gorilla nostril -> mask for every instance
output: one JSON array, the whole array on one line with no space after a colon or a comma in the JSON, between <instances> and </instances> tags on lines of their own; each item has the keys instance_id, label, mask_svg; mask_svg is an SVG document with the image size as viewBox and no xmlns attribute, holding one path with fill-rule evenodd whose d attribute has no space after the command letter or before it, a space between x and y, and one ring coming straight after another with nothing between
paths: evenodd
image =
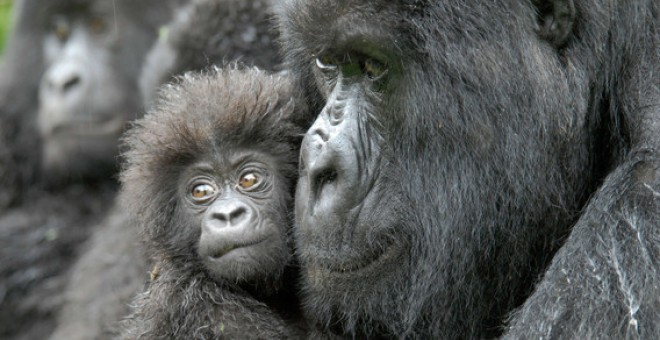
<instances>
[{"instance_id":1,"label":"gorilla nostril","mask_svg":"<svg viewBox=\"0 0 660 340\"><path fill-rule=\"evenodd\" d=\"M212 218L216 221L216 225L223 227L230 226L240 226L243 222L249 215L247 207L240 205L231 204L228 206L220 209L220 211L216 211L212 214Z\"/></svg>"},{"instance_id":2,"label":"gorilla nostril","mask_svg":"<svg viewBox=\"0 0 660 340\"><path fill-rule=\"evenodd\" d=\"M239 224L242 219L247 215L247 211L244 207L240 207L235 210L231 212L229 216L231 224L235 225Z\"/></svg>"},{"instance_id":3,"label":"gorilla nostril","mask_svg":"<svg viewBox=\"0 0 660 340\"><path fill-rule=\"evenodd\" d=\"M318 184L320 187L335 181L337 179L338 175L336 170L332 169L326 169L319 173L316 180Z\"/></svg>"},{"instance_id":4,"label":"gorilla nostril","mask_svg":"<svg viewBox=\"0 0 660 340\"><path fill-rule=\"evenodd\" d=\"M213 218L221 222L226 223L230 220L229 219L227 215L223 213L217 213L213 215Z\"/></svg>"},{"instance_id":5,"label":"gorilla nostril","mask_svg":"<svg viewBox=\"0 0 660 340\"><path fill-rule=\"evenodd\" d=\"M69 91L70 89L74 87L78 84L80 83L80 77L76 75L73 76L67 80L66 80L62 86L62 91L65 92Z\"/></svg>"},{"instance_id":6,"label":"gorilla nostril","mask_svg":"<svg viewBox=\"0 0 660 340\"><path fill-rule=\"evenodd\" d=\"M338 172L333 168L327 168L320 171L312 177L312 185L313 201L319 201L324 194L324 190L329 189L325 194L331 193L334 191L332 188L338 178Z\"/></svg>"},{"instance_id":7,"label":"gorilla nostril","mask_svg":"<svg viewBox=\"0 0 660 340\"><path fill-rule=\"evenodd\" d=\"M312 133L318 135L321 139L323 142L327 142L329 139L329 135L324 129L320 128L315 128Z\"/></svg>"}]
</instances>

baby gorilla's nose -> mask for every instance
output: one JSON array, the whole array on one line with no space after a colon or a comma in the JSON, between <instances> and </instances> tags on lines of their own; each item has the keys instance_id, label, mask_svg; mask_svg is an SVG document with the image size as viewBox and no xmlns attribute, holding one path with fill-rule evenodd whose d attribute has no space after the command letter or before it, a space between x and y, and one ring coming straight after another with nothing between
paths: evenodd
<instances>
[{"instance_id":1,"label":"baby gorilla's nose","mask_svg":"<svg viewBox=\"0 0 660 340\"><path fill-rule=\"evenodd\" d=\"M209 226L213 228L240 227L247 223L251 220L252 210L247 204L237 200L230 200L228 201L223 201L217 202L211 207L209 212L210 216L209 222Z\"/></svg>"}]
</instances>

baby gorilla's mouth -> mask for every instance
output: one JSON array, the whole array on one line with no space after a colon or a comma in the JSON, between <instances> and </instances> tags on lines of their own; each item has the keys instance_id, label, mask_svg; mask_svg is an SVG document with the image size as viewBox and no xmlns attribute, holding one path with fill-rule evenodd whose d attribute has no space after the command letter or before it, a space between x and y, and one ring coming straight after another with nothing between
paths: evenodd
<instances>
[{"instance_id":1,"label":"baby gorilla's mouth","mask_svg":"<svg viewBox=\"0 0 660 340\"><path fill-rule=\"evenodd\" d=\"M254 246L267 240L269 238L265 237L265 238L258 239L254 241L235 244L229 245L222 247L211 253L208 257L212 260L217 260L231 252L238 249L246 248Z\"/></svg>"}]
</instances>

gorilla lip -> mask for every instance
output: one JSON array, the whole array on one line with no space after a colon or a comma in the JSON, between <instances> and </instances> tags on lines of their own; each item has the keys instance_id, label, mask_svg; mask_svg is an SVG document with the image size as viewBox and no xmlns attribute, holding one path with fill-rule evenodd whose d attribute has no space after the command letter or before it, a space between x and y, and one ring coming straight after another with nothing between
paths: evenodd
<instances>
[{"instance_id":1,"label":"gorilla lip","mask_svg":"<svg viewBox=\"0 0 660 340\"><path fill-rule=\"evenodd\" d=\"M403 247L395 245L392 241L380 247L375 251L368 253L368 256L364 256L357 260L351 263L331 264L321 264L321 267L333 273L344 274L355 273L368 270L375 267L378 267L385 264L388 260L397 258L397 255L402 252Z\"/></svg>"},{"instance_id":2,"label":"gorilla lip","mask_svg":"<svg viewBox=\"0 0 660 340\"><path fill-rule=\"evenodd\" d=\"M207 256L212 260L217 260L231 252L235 250L251 247L266 241L270 238L269 237L265 237L252 242L246 242L232 245L228 245L212 252L211 251L212 255Z\"/></svg>"},{"instance_id":3,"label":"gorilla lip","mask_svg":"<svg viewBox=\"0 0 660 340\"><path fill-rule=\"evenodd\" d=\"M91 121L68 121L60 123L44 129L47 134L53 135L72 134L80 136L100 136L116 134L122 130L124 126L124 118L118 115L116 115L105 120Z\"/></svg>"}]
</instances>

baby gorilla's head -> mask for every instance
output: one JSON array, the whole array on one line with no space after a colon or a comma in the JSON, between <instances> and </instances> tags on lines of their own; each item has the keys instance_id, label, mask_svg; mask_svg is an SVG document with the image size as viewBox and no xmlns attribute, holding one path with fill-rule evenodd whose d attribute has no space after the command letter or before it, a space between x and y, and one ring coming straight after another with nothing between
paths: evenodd
<instances>
[{"instance_id":1,"label":"baby gorilla's head","mask_svg":"<svg viewBox=\"0 0 660 340\"><path fill-rule=\"evenodd\" d=\"M286 75L273 75L254 69L240 70L233 67L207 74L187 75L176 84L163 88L155 108L136 124L126 137L126 163L121 178L123 186L122 199L139 226L150 257L169 261L183 270L204 271L213 279L240 282L270 281L279 277L291 258L290 234L292 198L295 183L301 131L296 122L300 110L294 103L290 81Z\"/></svg>"}]
</instances>

